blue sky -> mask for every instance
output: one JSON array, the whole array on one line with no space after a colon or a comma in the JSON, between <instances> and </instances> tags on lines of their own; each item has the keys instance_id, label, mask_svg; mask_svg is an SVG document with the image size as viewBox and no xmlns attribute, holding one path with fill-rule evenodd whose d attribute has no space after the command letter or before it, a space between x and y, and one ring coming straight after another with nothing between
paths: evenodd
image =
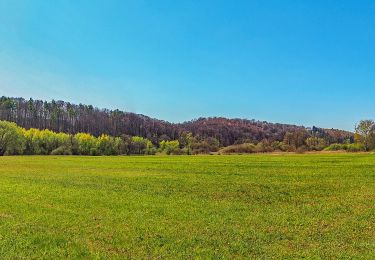
<instances>
[{"instance_id":1,"label":"blue sky","mask_svg":"<svg viewBox=\"0 0 375 260\"><path fill-rule=\"evenodd\" d=\"M49 100L57 99L109 108L117 108L175 122L188 120L202 116L219 116L255 119L310 126L314 125L352 130L358 119L375 118L374 100L375 91L375 1L287 0L188 1L104 0L70 0L0 0L0 95Z\"/></svg>"}]
</instances>

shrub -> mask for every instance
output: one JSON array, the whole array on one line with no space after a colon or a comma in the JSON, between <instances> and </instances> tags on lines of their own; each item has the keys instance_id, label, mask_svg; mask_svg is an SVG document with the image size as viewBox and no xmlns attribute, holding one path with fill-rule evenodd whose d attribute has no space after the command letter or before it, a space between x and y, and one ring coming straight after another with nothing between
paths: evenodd
<instances>
[{"instance_id":1,"label":"shrub","mask_svg":"<svg viewBox=\"0 0 375 260\"><path fill-rule=\"evenodd\" d=\"M93 156L97 156L100 155L99 150L96 148L91 148L90 151L89 155Z\"/></svg>"},{"instance_id":2,"label":"shrub","mask_svg":"<svg viewBox=\"0 0 375 260\"><path fill-rule=\"evenodd\" d=\"M354 144L348 144L346 147L348 152L357 152L366 151L366 149L364 145L362 144L356 143Z\"/></svg>"},{"instance_id":3,"label":"shrub","mask_svg":"<svg viewBox=\"0 0 375 260\"><path fill-rule=\"evenodd\" d=\"M307 150L308 149L304 146L301 146L296 149L296 153L302 154L306 152Z\"/></svg>"},{"instance_id":4,"label":"shrub","mask_svg":"<svg viewBox=\"0 0 375 260\"><path fill-rule=\"evenodd\" d=\"M271 146L274 151L283 151L283 142L277 141L275 141L271 143Z\"/></svg>"},{"instance_id":5,"label":"shrub","mask_svg":"<svg viewBox=\"0 0 375 260\"><path fill-rule=\"evenodd\" d=\"M15 155L22 154L24 150L25 146L25 139L23 134L23 130L14 123L4 121L0 121L0 156L3 155Z\"/></svg>"},{"instance_id":6,"label":"shrub","mask_svg":"<svg viewBox=\"0 0 375 260\"><path fill-rule=\"evenodd\" d=\"M359 143L356 143L352 144L332 144L323 150L328 151L342 151L344 150L350 152L357 152L366 151L366 149L364 145Z\"/></svg>"},{"instance_id":7,"label":"shrub","mask_svg":"<svg viewBox=\"0 0 375 260\"><path fill-rule=\"evenodd\" d=\"M180 147L180 144L178 140L168 141L163 141L165 140L161 141L159 147L160 145L160 152L165 153L168 155L175 154L173 155L182 154Z\"/></svg>"},{"instance_id":8,"label":"shrub","mask_svg":"<svg viewBox=\"0 0 375 260\"><path fill-rule=\"evenodd\" d=\"M151 142L149 140L148 145L145 150L145 154L148 155L155 155L157 151L157 149L153 146Z\"/></svg>"},{"instance_id":9,"label":"shrub","mask_svg":"<svg viewBox=\"0 0 375 260\"><path fill-rule=\"evenodd\" d=\"M79 133L74 136L74 138L77 140L79 153L81 155L96 155L98 154L97 149L98 143L97 138L89 134L83 133Z\"/></svg>"},{"instance_id":10,"label":"shrub","mask_svg":"<svg viewBox=\"0 0 375 260\"><path fill-rule=\"evenodd\" d=\"M310 150L320 151L324 149L325 146L326 148L326 141L322 138L314 137L310 137L306 139L305 142L307 146Z\"/></svg>"},{"instance_id":11,"label":"shrub","mask_svg":"<svg viewBox=\"0 0 375 260\"><path fill-rule=\"evenodd\" d=\"M215 138L210 137L203 139L200 137L196 138L194 138L194 140L191 145L191 153L194 154L208 154L211 152L217 152L219 149L220 144L218 140Z\"/></svg>"},{"instance_id":12,"label":"shrub","mask_svg":"<svg viewBox=\"0 0 375 260\"><path fill-rule=\"evenodd\" d=\"M121 138L115 138L108 135L105 135L103 134L97 138L98 144L98 151L101 155L105 155L109 156L112 155L116 155L120 154L121 144L122 141Z\"/></svg>"},{"instance_id":13,"label":"shrub","mask_svg":"<svg viewBox=\"0 0 375 260\"><path fill-rule=\"evenodd\" d=\"M151 141L145 138L138 136L133 136L132 138L131 136L130 149L130 154L150 154L154 152L153 145Z\"/></svg>"},{"instance_id":14,"label":"shrub","mask_svg":"<svg viewBox=\"0 0 375 260\"><path fill-rule=\"evenodd\" d=\"M251 153L255 153L256 151L256 147L254 144L250 143L246 143L242 144L233 145L226 147L222 148L219 152L219 154L234 154Z\"/></svg>"},{"instance_id":15,"label":"shrub","mask_svg":"<svg viewBox=\"0 0 375 260\"><path fill-rule=\"evenodd\" d=\"M72 155L72 150L69 148L65 146L61 146L55 149L51 152L51 155Z\"/></svg>"},{"instance_id":16,"label":"shrub","mask_svg":"<svg viewBox=\"0 0 375 260\"><path fill-rule=\"evenodd\" d=\"M324 149L324 151L335 151L346 150L346 146L345 144L341 144L335 143L336 144L332 144Z\"/></svg>"},{"instance_id":17,"label":"shrub","mask_svg":"<svg viewBox=\"0 0 375 260\"><path fill-rule=\"evenodd\" d=\"M289 152L296 152L296 147L292 145L289 145L283 144L282 149L282 151Z\"/></svg>"},{"instance_id":18,"label":"shrub","mask_svg":"<svg viewBox=\"0 0 375 260\"><path fill-rule=\"evenodd\" d=\"M267 140L263 140L257 144L255 150L257 152L262 153L273 152L274 150L272 146L271 146Z\"/></svg>"}]
</instances>

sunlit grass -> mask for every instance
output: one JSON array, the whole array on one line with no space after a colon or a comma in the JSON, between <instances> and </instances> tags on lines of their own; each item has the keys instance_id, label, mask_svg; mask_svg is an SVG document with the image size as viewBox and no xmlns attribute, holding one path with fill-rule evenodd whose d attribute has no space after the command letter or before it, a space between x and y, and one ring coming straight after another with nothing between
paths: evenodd
<instances>
[{"instance_id":1,"label":"sunlit grass","mask_svg":"<svg viewBox=\"0 0 375 260\"><path fill-rule=\"evenodd\" d=\"M307 155L198 156L98 157L0 157L0 255L8 257L48 258L69 257L137 258L142 257L167 257L171 258L208 257L238 258L247 257L320 257L329 258L344 257L373 258L375 253L375 155L361 154L315 154Z\"/></svg>"}]
</instances>

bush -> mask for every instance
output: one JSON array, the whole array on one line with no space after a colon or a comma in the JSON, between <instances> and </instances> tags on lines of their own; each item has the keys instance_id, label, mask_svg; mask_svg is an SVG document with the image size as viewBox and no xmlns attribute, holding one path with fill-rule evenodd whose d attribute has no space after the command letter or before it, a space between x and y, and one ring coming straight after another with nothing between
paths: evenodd
<instances>
[{"instance_id":1,"label":"bush","mask_svg":"<svg viewBox=\"0 0 375 260\"><path fill-rule=\"evenodd\" d=\"M305 142L307 146L310 150L319 151L323 150L326 145L326 143L325 139L316 137L310 137L306 139Z\"/></svg>"},{"instance_id":2,"label":"bush","mask_svg":"<svg viewBox=\"0 0 375 260\"><path fill-rule=\"evenodd\" d=\"M305 146L301 146L296 149L296 153L302 154L306 152L307 151L307 147Z\"/></svg>"},{"instance_id":3,"label":"bush","mask_svg":"<svg viewBox=\"0 0 375 260\"><path fill-rule=\"evenodd\" d=\"M284 147L283 142L277 141L275 141L271 143L271 148L272 146L273 151L283 151Z\"/></svg>"},{"instance_id":4,"label":"bush","mask_svg":"<svg viewBox=\"0 0 375 260\"><path fill-rule=\"evenodd\" d=\"M116 155L120 154L121 146L122 146L121 142L122 142L121 138L115 138L108 135L105 135L103 134L97 138L98 142L98 153L102 155L106 155L108 156L112 155Z\"/></svg>"},{"instance_id":5,"label":"bush","mask_svg":"<svg viewBox=\"0 0 375 260\"><path fill-rule=\"evenodd\" d=\"M148 146L145 150L145 154L148 155L155 155L157 152L157 150L151 143L150 141L151 147L149 144Z\"/></svg>"},{"instance_id":6,"label":"bush","mask_svg":"<svg viewBox=\"0 0 375 260\"><path fill-rule=\"evenodd\" d=\"M233 145L226 147L222 148L219 152L219 154L240 154L251 153L255 153L256 151L256 147L254 144L250 143L246 143L242 144Z\"/></svg>"},{"instance_id":7,"label":"bush","mask_svg":"<svg viewBox=\"0 0 375 260\"><path fill-rule=\"evenodd\" d=\"M155 153L155 150L153 145L151 141L145 138L138 136L135 136L131 137L130 145L130 149L129 150L130 154L142 154L140 155L146 154L150 154Z\"/></svg>"},{"instance_id":8,"label":"bush","mask_svg":"<svg viewBox=\"0 0 375 260\"><path fill-rule=\"evenodd\" d=\"M100 155L99 150L96 148L91 148L90 151L89 155L93 156L97 156Z\"/></svg>"},{"instance_id":9,"label":"bush","mask_svg":"<svg viewBox=\"0 0 375 260\"><path fill-rule=\"evenodd\" d=\"M332 144L323 150L328 151L342 151L353 152L357 152L366 151L366 149L364 145L363 144L355 143L353 144Z\"/></svg>"},{"instance_id":10,"label":"bush","mask_svg":"<svg viewBox=\"0 0 375 260\"><path fill-rule=\"evenodd\" d=\"M172 155L182 154L180 147L180 144L178 140L168 141L164 141L164 140L160 142L159 147L160 152L165 153L168 155L174 154Z\"/></svg>"},{"instance_id":11,"label":"bush","mask_svg":"<svg viewBox=\"0 0 375 260\"><path fill-rule=\"evenodd\" d=\"M74 136L75 140L76 139L78 146L79 154L82 155L97 155L98 153L97 149L98 145L98 143L97 138L89 134L83 133L79 133Z\"/></svg>"},{"instance_id":12,"label":"bush","mask_svg":"<svg viewBox=\"0 0 375 260\"><path fill-rule=\"evenodd\" d=\"M255 150L256 152L263 153L273 152L274 150L272 146L271 146L267 140L263 140L257 144Z\"/></svg>"},{"instance_id":13,"label":"bush","mask_svg":"<svg viewBox=\"0 0 375 260\"><path fill-rule=\"evenodd\" d=\"M340 144L334 143L336 144L332 144L324 149L324 151L335 151L346 150L346 145L344 144Z\"/></svg>"},{"instance_id":14,"label":"bush","mask_svg":"<svg viewBox=\"0 0 375 260\"><path fill-rule=\"evenodd\" d=\"M192 143L191 146L191 153L194 154L208 154L212 152L217 152L219 149L220 145L219 141L215 138L210 137L202 139L201 137L196 137Z\"/></svg>"},{"instance_id":15,"label":"bush","mask_svg":"<svg viewBox=\"0 0 375 260\"><path fill-rule=\"evenodd\" d=\"M19 127L14 123L4 121L0 121L0 156L5 155L18 155L23 153L25 148L25 139L23 133L23 129Z\"/></svg>"},{"instance_id":16,"label":"bush","mask_svg":"<svg viewBox=\"0 0 375 260\"><path fill-rule=\"evenodd\" d=\"M364 145L362 144L354 143L356 144L348 144L347 147L346 146L348 152L357 152L366 151L366 149Z\"/></svg>"},{"instance_id":17,"label":"bush","mask_svg":"<svg viewBox=\"0 0 375 260\"><path fill-rule=\"evenodd\" d=\"M72 150L70 148L63 146L61 146L55 149L51 152L51 155L72 155Z\"/></svg>"},{"instance_id":18,"label":"bush","mask_svg":"<svg viewBox=\"0 0 375 260\"><path fill-rule=\"evenodd\" d=\"M292 145L283 144L281 148L282 148L282 151L289 152L296 152L296 147Z\"/></svg>"}]
</instances>

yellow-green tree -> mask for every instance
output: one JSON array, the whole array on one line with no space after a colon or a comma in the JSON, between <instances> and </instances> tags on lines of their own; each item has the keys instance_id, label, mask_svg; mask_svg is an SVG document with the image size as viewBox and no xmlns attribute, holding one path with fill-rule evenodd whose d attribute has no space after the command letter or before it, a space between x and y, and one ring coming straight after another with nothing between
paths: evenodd
<instances>
[{"instance_id":1,"label":"yellow-green tree","mask_svg":"<svg viewBox=\"0 0 375 260\"><path fill-rule=\"evenodd\" d=\"M99 155L98 148L98 139L93 136L89 134L85 133L79 133L74 136L74 137L78 144L78 148L79 154L84 155Z\"/></svg>"},{"instance_id":2,"label":"yellow-green tree","mask_svg":"<svg viewBox=\"0 0 375 260\"><path fill-rule=\"evenodd\" d=\"M180 144L178 140L168 141L164 141L164 140L160 142L159 147L160 152L162 152L169 155L172 154L180 154L181 152L180 148Z\"/></svg>"},{"instance_id":3,"label":"yellow-green tree","mask_svg":"<svg viewBox=\"0 0 375 260\"><path fill-rule=\"evenodd\" d=\"M315 136L307 138L305 142L307 146L310 150L320 151L324 149L326 146L326 142L323 138L313 137Z\"/></svg>"},{"instance_id":4,"label":"yellow-green tree","mask_svg":"<svg viewBox=\"0 0 375 260\"><path fill-rule=\"evenodd\" d=\"M14 123L4 121L0 121L0 156L5 155L11 155L22 154L24 150L25 144L25 139L23 135L23 130Z\"/></svg>"}]
</instances>

